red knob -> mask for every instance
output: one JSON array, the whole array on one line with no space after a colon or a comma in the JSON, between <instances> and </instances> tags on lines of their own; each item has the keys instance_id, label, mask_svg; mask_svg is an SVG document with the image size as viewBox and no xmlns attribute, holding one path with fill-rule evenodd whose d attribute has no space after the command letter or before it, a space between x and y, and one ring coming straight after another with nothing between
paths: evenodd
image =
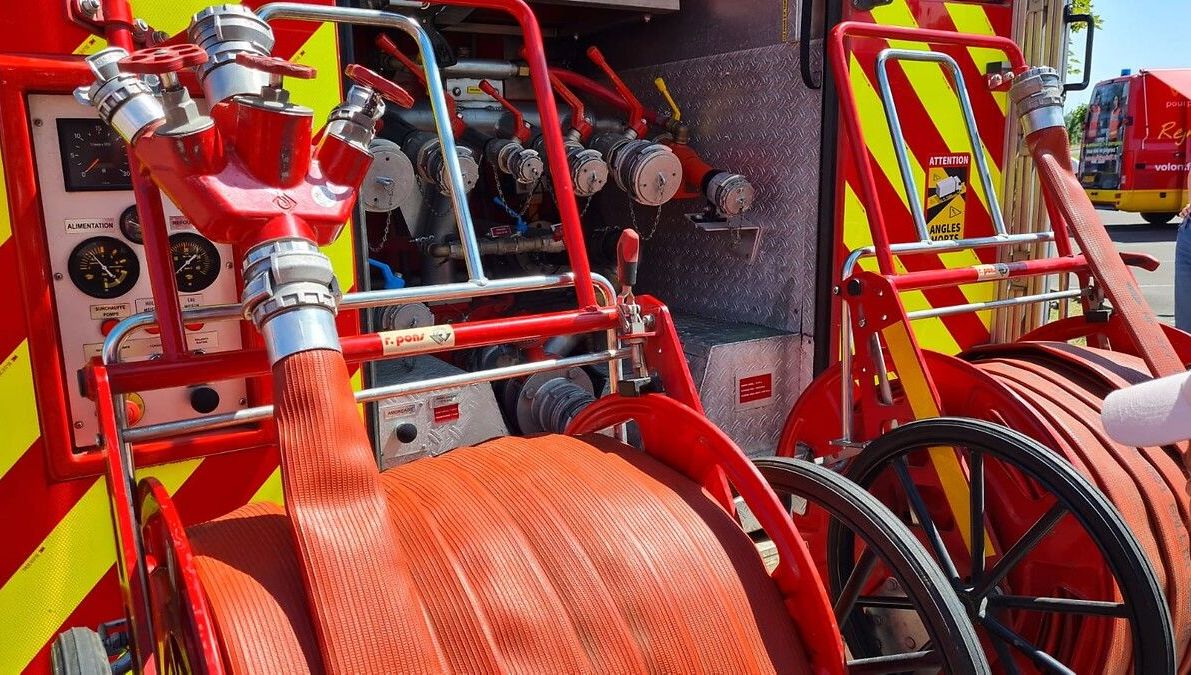
<instances>
[{"instance_id":1,"label":"red knob","mask_svg":"<svg viewBox=\"0 0 1191 675\"><path fill-rule=\"evenodd\" d=\"M236 55L236 64L277 76L289 77L301 79L314 79L318 71L309 66L294 63L278 57L266 56L245 52L241 52Z\"/></svg>"},{"instance_id":2,"label":"red knob","mask_svg":"<svg viewBox=\"0 0 1191 675\"><path fill-rule=\"evenodd\" d=\"M626 229L621 232L617 246L617 272L618 280L622 286L635 286L639 261L641 243L639 235L634 229Z\"/></svg>"},{"instance_id":3,"label":"red knob","mask_svg":"<svg viewBox=\"0 0 1191 675\"><path fill-rule=\"evenodd\" d=\"M193 44L181 44L164 47L153 47L139 50L120 60L119 65L123 71L139 74L166 74L197 66L207 62L209 56L203 49Z\"/></svg>"},{"instance_id":4,"label":"red knob","mask_svg":"<svg viewBox=\"0 0 1191 675\"><path fill-rule=\"evenodd\" d=\"M371 89L386 100L405 108L410 108L414 103L414 99L405 89L365 67L358 64L349 64L345 70L347 77L357 84Z\"/></svg>"}]
</instances>

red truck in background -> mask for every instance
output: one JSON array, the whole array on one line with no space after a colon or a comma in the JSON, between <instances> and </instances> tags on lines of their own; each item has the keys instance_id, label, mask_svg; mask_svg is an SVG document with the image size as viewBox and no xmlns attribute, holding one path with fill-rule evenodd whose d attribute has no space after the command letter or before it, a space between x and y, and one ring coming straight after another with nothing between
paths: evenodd
<instances>
[{"instance_id":1,"label":"red truck in background","mask_svg":"<svg viewBox=\"0 0 1191 675\"><path fill-rule=\"evenodd\" d=\"M1140 213L1148 223L1159 224L1168 223L1191 197L1187 192L1187 173L1191 165L1188 139L1191 134L1191 68L1184 69L1142 70L1098 83L1093 91L1083 132L1080 168L1080 179L1092 202L1099 207Z\"/></svg>"}]
</instances>

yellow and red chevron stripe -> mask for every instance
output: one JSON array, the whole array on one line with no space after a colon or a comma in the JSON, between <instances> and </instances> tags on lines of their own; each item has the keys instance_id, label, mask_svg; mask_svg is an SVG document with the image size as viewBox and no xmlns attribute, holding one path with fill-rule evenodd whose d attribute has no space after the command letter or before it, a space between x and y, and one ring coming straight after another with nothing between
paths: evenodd
<instances>
[{"instance_id":1,"label":"yellow and red chevron stripe","mask_svg":"<svg viewBox=\"0 0 1191 675\"><path fill-rule=\"evenodd\" d=\"M47 458L50 452L67 452L69 448L48 448L34 383L45 377L64 379L64 373L41 373L30 355L33 333L22 317L51 309L42 305L51 282L47 278L38 293L0 293L0 311L6 320L0 328L0 408L4 414L0 438L0 518L5 524L5 542L0 552L0 673L49 672L48 647L58 632L74 625L93 626L122 616L115 566L114 540L104 479L96 477L57 482L50 477ZM265 447L148 468L137 475L156 475L171 492L185 522L196 522L221 515L249 501L282 501L276 448ZM276 54L319 69L318 79L293 83L294 96L322 117L341 99L337 34L333 27L297 24L278 31ZM41 32L28 30L28 16L57 17L63 13L59 0L34 0L23 5L25 21L0 20L0 44L17 51L62 54L87 54L105 45L64 21ZM0 157L0 270L9 289L20 289L18 243L21 227L41 228L36 219L14 223L9 211L14 192L8 189L2 163L10 158ZM132 0L133 14L170 33L183 29L193 12L213 3L209 0ZM324 249L345 288L353 287L356 273L351 232ZM16 196L26 208L38 195L20 191ZM56 343L39 347L54 351ZM334 0L314 0L324 5Z\"/></svg>"},{"instance_id":2,"label":"yellow and red chevron stripe","mask_svg":"<svg viewBox=\"0 0 1191 675\"><path fill-rule=\"evenodd\" d=\"M862 126L874 167L891 241L916 240L909 204L911 199L923 201L925 194L906 195L886 122L874 68L876 53L887 47L943 51L956 59L964 76L982 136L982 151L991 170L994 186L1001 191L1007 103L1006 94L989 92L983 85L986 65L1003 61L1003 56L994 50L943 46L893 40L853 39L850 70ZM920 190L925 190L927 167L930 157L971 151L954 88L948 76L935 64L899 62L889 65L890 80L906 137L910 167ZM1008 36L1011 30L1011 6L934 0L895 0L870 11L851 11L846 18L878 24ZM837 205L836 264L841 264L849 251L872 244L870 224L858 197L858 180L848 152L841 145ZM989 312L918 320L913 325L920 346L949 354L989 339ZM902 300L908 311L993 299L997 287L991 283L904 293ZM993 260L994 252L960 252L907 256L898 262L902 271L968 266ZM970 186L975 199L968 199L964 236L980 236L993 233L988 199L972 168Z\"/></svg>"}]
</instances>

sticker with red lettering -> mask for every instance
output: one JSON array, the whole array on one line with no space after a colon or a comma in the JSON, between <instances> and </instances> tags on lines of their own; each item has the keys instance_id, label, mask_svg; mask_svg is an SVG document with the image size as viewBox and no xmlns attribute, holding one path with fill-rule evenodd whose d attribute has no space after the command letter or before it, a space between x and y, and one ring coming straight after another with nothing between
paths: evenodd
<instances>
[{"instance_id":1,"label":"sticker with red lettering","mask_svg":"<svg viewBox=\"0 0 1191 675\"><path fill-rule=\"evenodd\" d=\"M415 353L424 353L431 352L444 348L449 348L455 346L455 334L453 328L449 325L431 326L381 332L377 334L381 338L383 354L387 356Z\"/></svg>"},{"instance_id":2,"label":"sticker with red lettering","mask_svg":"<svg viewBox=\"0 0 1191 675\"><path fill-rule=\"evenodd\" d=\"M456 402L451 404L438 405L433 408L433 420L434 424L442 424L460 419L460 405Z\"/></svg>"}]
</instances>

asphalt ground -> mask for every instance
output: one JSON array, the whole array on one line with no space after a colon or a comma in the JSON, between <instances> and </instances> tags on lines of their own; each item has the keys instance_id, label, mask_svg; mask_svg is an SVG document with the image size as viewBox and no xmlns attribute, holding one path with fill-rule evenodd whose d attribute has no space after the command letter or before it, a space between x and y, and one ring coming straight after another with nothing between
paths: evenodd
<instances>
[{"instance_id":1,"label":"asphalt ground","mask_svg":"<svg viewBox=\"0 0 1191 675\"><path fill-rule=\"evenodd\" d=\"M1157 271L1149 272L1134 268L1145 297L1163 322L1174 324L1174 266L1175 240L1177 232L1177 219L1173 219L1168 225L1154 226L1147 223L1138 214L1110 211L1098 211L1112 239L1121 251L1145 253L1155 257L1162 263Z\"/></svg>"}]
</instances>

